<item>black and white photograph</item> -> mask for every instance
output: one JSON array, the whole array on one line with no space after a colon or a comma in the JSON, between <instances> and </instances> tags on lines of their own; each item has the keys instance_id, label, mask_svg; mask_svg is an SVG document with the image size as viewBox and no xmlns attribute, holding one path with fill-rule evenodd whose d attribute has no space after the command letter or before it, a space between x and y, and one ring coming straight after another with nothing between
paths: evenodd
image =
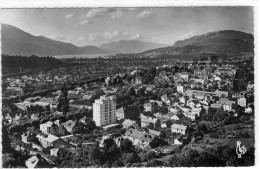
<instances>
[{"instance_id":1,"label":"black and white photograph","mask_svg":"<svg viewBox=\"0 0 260 169\"><path fill-rule=\"evenodd\" d=\"M255 86L255 47L256 24L255 17L256 7L252 5L186 6L171 6L90 7L86 6L78 8L1 8L1 115L1 142L1 163L3 168L118 168L181 167L247 167L256 165L256 133Z\"/></svg>"}]
</instances>

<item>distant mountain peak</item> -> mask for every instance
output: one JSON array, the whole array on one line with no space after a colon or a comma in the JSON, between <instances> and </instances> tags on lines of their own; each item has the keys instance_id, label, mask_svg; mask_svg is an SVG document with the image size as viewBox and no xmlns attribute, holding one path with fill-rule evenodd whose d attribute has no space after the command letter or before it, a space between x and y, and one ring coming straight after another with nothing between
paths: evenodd
<instances>
[{"instance_id":1,"label":"distant mountain peak","mask_svg":"<svg viewBox=\"0 0 260 169\"><path fill-rule=\"evenodd\" d=\"M6 24L2 24L1 30L2 52L3 54L12 55L23 55L27 56L34 55L42 56L67 55L90 54L109 54L113 53L111 50L109 51L101 49L95 46L89 46L79 47L74 45L70 43L61 42L56 40L51 39L41 35L37 36L35 36L20 29L11 25Z\"/></svg>"},{"instance_id":2,"label":"distant mountain peak","mask_svg":"<svg viewBox=\"0 0 260 169\"><path fill-rule=\"evenodd\" d=\"M122 53L137 53L144 52L144 51L168 46L168 45L151 42L147 42L139 40L117 40L119 41L114 41L107 43L102 44L100 47L100 48L104 49L108 49L118 51Z\"/></svg>"}]
</instances>

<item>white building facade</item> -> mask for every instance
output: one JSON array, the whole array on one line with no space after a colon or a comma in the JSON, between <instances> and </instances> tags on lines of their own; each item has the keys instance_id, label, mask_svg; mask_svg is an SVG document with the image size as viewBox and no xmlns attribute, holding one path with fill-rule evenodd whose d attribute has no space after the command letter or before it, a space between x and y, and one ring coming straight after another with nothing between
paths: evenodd
<instances>
[{"instance_id":1,"label":"white building facade","mask_svg":"<svg viewBox=\"0 0 260 169\"><path fill-rule=\"evenodd\" d=\"M95 103L93 103L93 120L95 121L96 125L97 126L101 126L113 123L116 121L116 103L113 96L108 97L106 96L101 96L100 99L96 100L95 99Z\"/></svg>"}]
</instances>

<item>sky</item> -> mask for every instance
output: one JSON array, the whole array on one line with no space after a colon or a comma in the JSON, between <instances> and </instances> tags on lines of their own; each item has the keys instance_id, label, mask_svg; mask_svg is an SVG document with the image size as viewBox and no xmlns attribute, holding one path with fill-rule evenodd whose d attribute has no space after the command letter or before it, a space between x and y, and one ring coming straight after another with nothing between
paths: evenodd
<instances>
[{"instance_id":1,"label":"sky","mask_svg":"<svg viewBox=\"0 0 260 169\"><path fill-rule=\"evenodd\" d=\"M153 8L79 8L57 9L1 9L1 23L9 24L21 29L33 35L39 35L63 42L68 42L78 46L94 45L96 46L113 41L124 40L140 40L150 42L163 43L171 46L175 41L210 32L222 30L236 30L254 34L254 16L253 7L181 7Z\"/></svg>"}]
</instances>

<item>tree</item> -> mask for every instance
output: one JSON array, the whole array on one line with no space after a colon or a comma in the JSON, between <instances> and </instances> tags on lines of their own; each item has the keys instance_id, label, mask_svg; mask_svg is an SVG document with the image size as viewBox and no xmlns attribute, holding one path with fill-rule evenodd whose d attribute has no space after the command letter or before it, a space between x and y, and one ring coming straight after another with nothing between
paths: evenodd
<instances>
[{"instance_id":1,"label":"tree","mask_svg":"<svg viewBox=\"0 0 260 169\"><path fill-rule=\"evenodd\" d=\"M140 89L139 87L136 94L140 97L145 96L145 90L142 86Z\"/></svg>"},{"instance_id":2,"label":"tree","mask_svg":"<svg viewBox=\"0 0 260 169\"><path fill-rule=\"evenodd\" d=\"M64 113L67 113L69 110L69 106L67 105L62 105L60 110Z\"/></svg>"},{"instance_id":3,"label":"tree","mask_svg":"<svg viewBox=\"0 0 260 169\"><path fill-rule=\"evenodd\" d=\"M86 128L92 131L92 130L96 129L96 126L95 121L91 120L87 120L86 123Z\"/></svg>"},{"instance_id":4,"label":"tree","mask_svg":"<svg viewBox=\"0 0 260 169\"><path fill-rule=\"evenodd\" d=\"M140 157L134 152L130 152L132 153L123 153L122 159L123 157L123 162L125 165L139 162L140 161Z\"/></svg>"},{"instance_id":5,"label":"tree","mask_svg":"<svg viewBox=\"0 0 260 169\"><path fill-rule=\"evenodd\" d=\"M128 96L134 96L135 95L135 91L133 87L130 87L127 92Z\"/></svg>"},{"instance_id":6,"label":"tree","mask_svg":"<svg viewBox=\"0 0 260 169\"><path fill-rule=\"evenodd\" d=\"M121 150L124 152L131 152L133 148L133 144L130 140L126 139L124 139L121 144Z\"/></svg>"},{"instance_id":7,"label":"tree","mask_svg":"<svg viewBox=\"0 0 260 169\"><path fill-rule=\"evenodd\" d=\"M5 153L9 153L13 151L12 147L11 146L11 142L9 138L8 132L6 127L3 123L2 126L2 151L3 155Z\"/></svg>"},{"instance_id":8,"label":"tree","mask_svg":"<svg viewBox=\"0 0 260 169\"><path fill-rule=\"evenodd\" d=\"M100 164L101 156L102 155L100 149L96 147L92 147L89 152L88 157L89 155L89 159L92 163L96 164Z\"/></svg>"},{"instance_id":9,"label":"tree","mask_svg":"<svg viewBox=\"0 0 260 169\"><path fill-rule=\"evenodd\" d=\"M16 161L18 161L14 158L13 154L7 153L5 154L3 154L2 157L2 167L5 168L11 168L16 166Z\"/></svg>"},{"instance_id":10,"label":"tree","mask_svg":"<svg viewBox=\"0 0 260 169\"><path fill-rule=\"evenodd\" d=\"M115 158L120 156L120 151L116 144L112 144L114 145L110 146L107 152L107 154L110 160L116 161L115 160Z\"/></svg>"}]
</instances>

